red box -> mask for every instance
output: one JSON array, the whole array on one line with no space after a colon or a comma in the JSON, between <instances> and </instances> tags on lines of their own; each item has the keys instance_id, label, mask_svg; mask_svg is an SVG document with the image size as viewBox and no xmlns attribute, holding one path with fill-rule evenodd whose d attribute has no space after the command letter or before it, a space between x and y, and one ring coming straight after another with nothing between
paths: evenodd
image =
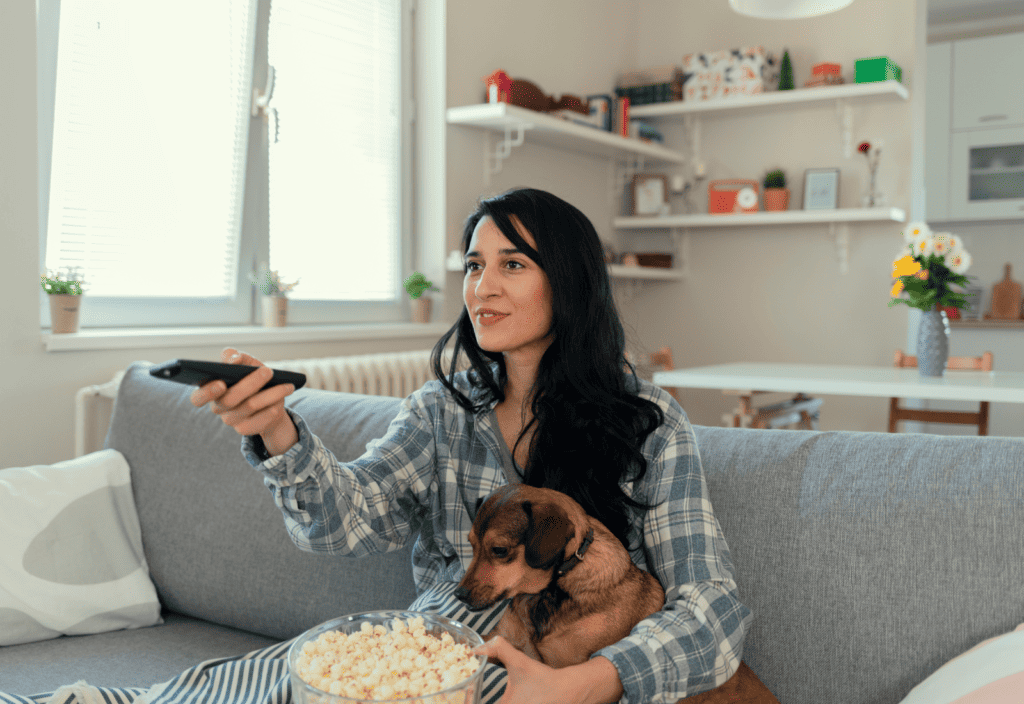
<instances>
[{"instance_id":1,"label":"red box","mask_svg":"<svg viewBox=\"0 0 1024 704\"><path fill-rule=\"evenodd\" d=\"M829 63L820 63L812 66L812 75L841 75L841 67L839 64Z\"/></svg>"}]
</instances>

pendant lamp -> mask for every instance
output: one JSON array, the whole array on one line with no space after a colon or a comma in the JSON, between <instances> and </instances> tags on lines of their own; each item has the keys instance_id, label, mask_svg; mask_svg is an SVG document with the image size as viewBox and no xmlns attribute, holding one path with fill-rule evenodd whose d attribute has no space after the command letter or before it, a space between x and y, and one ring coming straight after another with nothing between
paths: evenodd
<instances>
[{"instance_id":1,"label":"pendant lamp","mask_svg":"<svg viewBox=\"0 0 1024 704\"><path fill-rule=\"evenodd\" d=\"M844 8L851 4L853 0L728 0L733 10L740 14L763 19L795 19L804 18L827 14Z\"/></svg>"}]
</instances>

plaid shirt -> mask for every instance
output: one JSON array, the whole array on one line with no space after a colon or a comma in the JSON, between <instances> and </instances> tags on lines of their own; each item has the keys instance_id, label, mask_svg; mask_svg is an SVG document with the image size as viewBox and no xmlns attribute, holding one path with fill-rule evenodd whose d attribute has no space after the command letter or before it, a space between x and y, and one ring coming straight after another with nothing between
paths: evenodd
<instances>
[{"instance_id":1,"label":"plaid shirt","mask_svg":"<svg viewBox=\"0 0 1024 704\"><path fill-rule=\"evenodd\" d=\"M508 482L506 472L516 471L494 415L495 401L476 414L464 410L438 381L432 381L406 399L384 437L368 444L364 456L341 465L298 415L289 409L300 439L286 454L264 460L261 444L245 437L242 450L250 464L262 471L293 541L304 550L357 556L398 549L419 529L413 552L413 574L420 595L461 579L473 556L467 536L473 522L477 501ZM739 666L752 612L738 600L729 550L711 505L693 432L682 408L663 390L641 380L638 394L660 405L666 421L648 437L642 450L649 468L641 481L622 485L625 492L647 504L658 504L633 525L629 543L642 545L631 552L633 563L655 575L666 591L664 609L638 623L628 637L595 653L609 659L617 668L628 702L670 702L721 685ZM457 388L474 400L482 391L470 388L463 372L456 377Z\"/></svg>"}]
</instances>

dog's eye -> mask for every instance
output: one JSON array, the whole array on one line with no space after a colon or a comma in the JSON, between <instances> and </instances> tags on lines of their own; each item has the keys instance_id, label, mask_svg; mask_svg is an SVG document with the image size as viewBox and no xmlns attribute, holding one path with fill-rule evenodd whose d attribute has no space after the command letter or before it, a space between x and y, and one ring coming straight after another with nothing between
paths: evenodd
<instances>
[{"instance_id":1,"label":"dog's eye","mask_svg":"<svg viewBox=\"0 0 1024 704\"><path fill-rule=\"evenodd\" d=\"M502 558L507 557L509 550L505 547L495 546L490 549L492 553L495 557Z\"/></svg>"}]
</instances>

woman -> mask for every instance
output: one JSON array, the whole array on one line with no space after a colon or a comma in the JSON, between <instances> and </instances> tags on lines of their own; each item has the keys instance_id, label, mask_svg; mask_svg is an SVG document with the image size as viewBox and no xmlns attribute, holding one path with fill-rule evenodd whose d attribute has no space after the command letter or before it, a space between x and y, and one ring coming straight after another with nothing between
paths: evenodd
<instances>
[{"instance_id":1,"label":"woman","mask_svg":"<svg viewBox=\"0 0 1024 704\"><path fill-rule=\"evenodd\" d=\"M227 391L222 382L209 383L192 393L196 407L213 401L212 410L245 437L242 448L251 464L261 470L296 544L307 550L361 555L399 547L419 528L412 561L419 596L410 608L451 615L484 635L498 622L504 603L483 612L471 612L452 594L473 555L467 537L478 499L507 483L518 481L568 492L622 541L635 563L659 579L667 595L664 609L639 624L628 638L598 652L587 663L557 670L528 658L497 637L481 650L504 661L508 672L491 665L485 679L483 701L549 702L672 701L722 684L739 666L750 611L738 601L728 548L711 509L692 431L683 411L669 394L626 371L623 330L615 309L600 242L591 222L575 207L544 191L521 188L481 202L464 227L464 311L433 351L437 379L409 397L384 437L369 446L363 457L341 466L295 413L283 407L291 385L258 391L271 373L262 367ZM225 349L226 361L260 364L249 356ZM454 354L447 372L441 367L442 352L451 341ZM456 373L462 354L470 369Z\"/></svg>"}]
</instances>

